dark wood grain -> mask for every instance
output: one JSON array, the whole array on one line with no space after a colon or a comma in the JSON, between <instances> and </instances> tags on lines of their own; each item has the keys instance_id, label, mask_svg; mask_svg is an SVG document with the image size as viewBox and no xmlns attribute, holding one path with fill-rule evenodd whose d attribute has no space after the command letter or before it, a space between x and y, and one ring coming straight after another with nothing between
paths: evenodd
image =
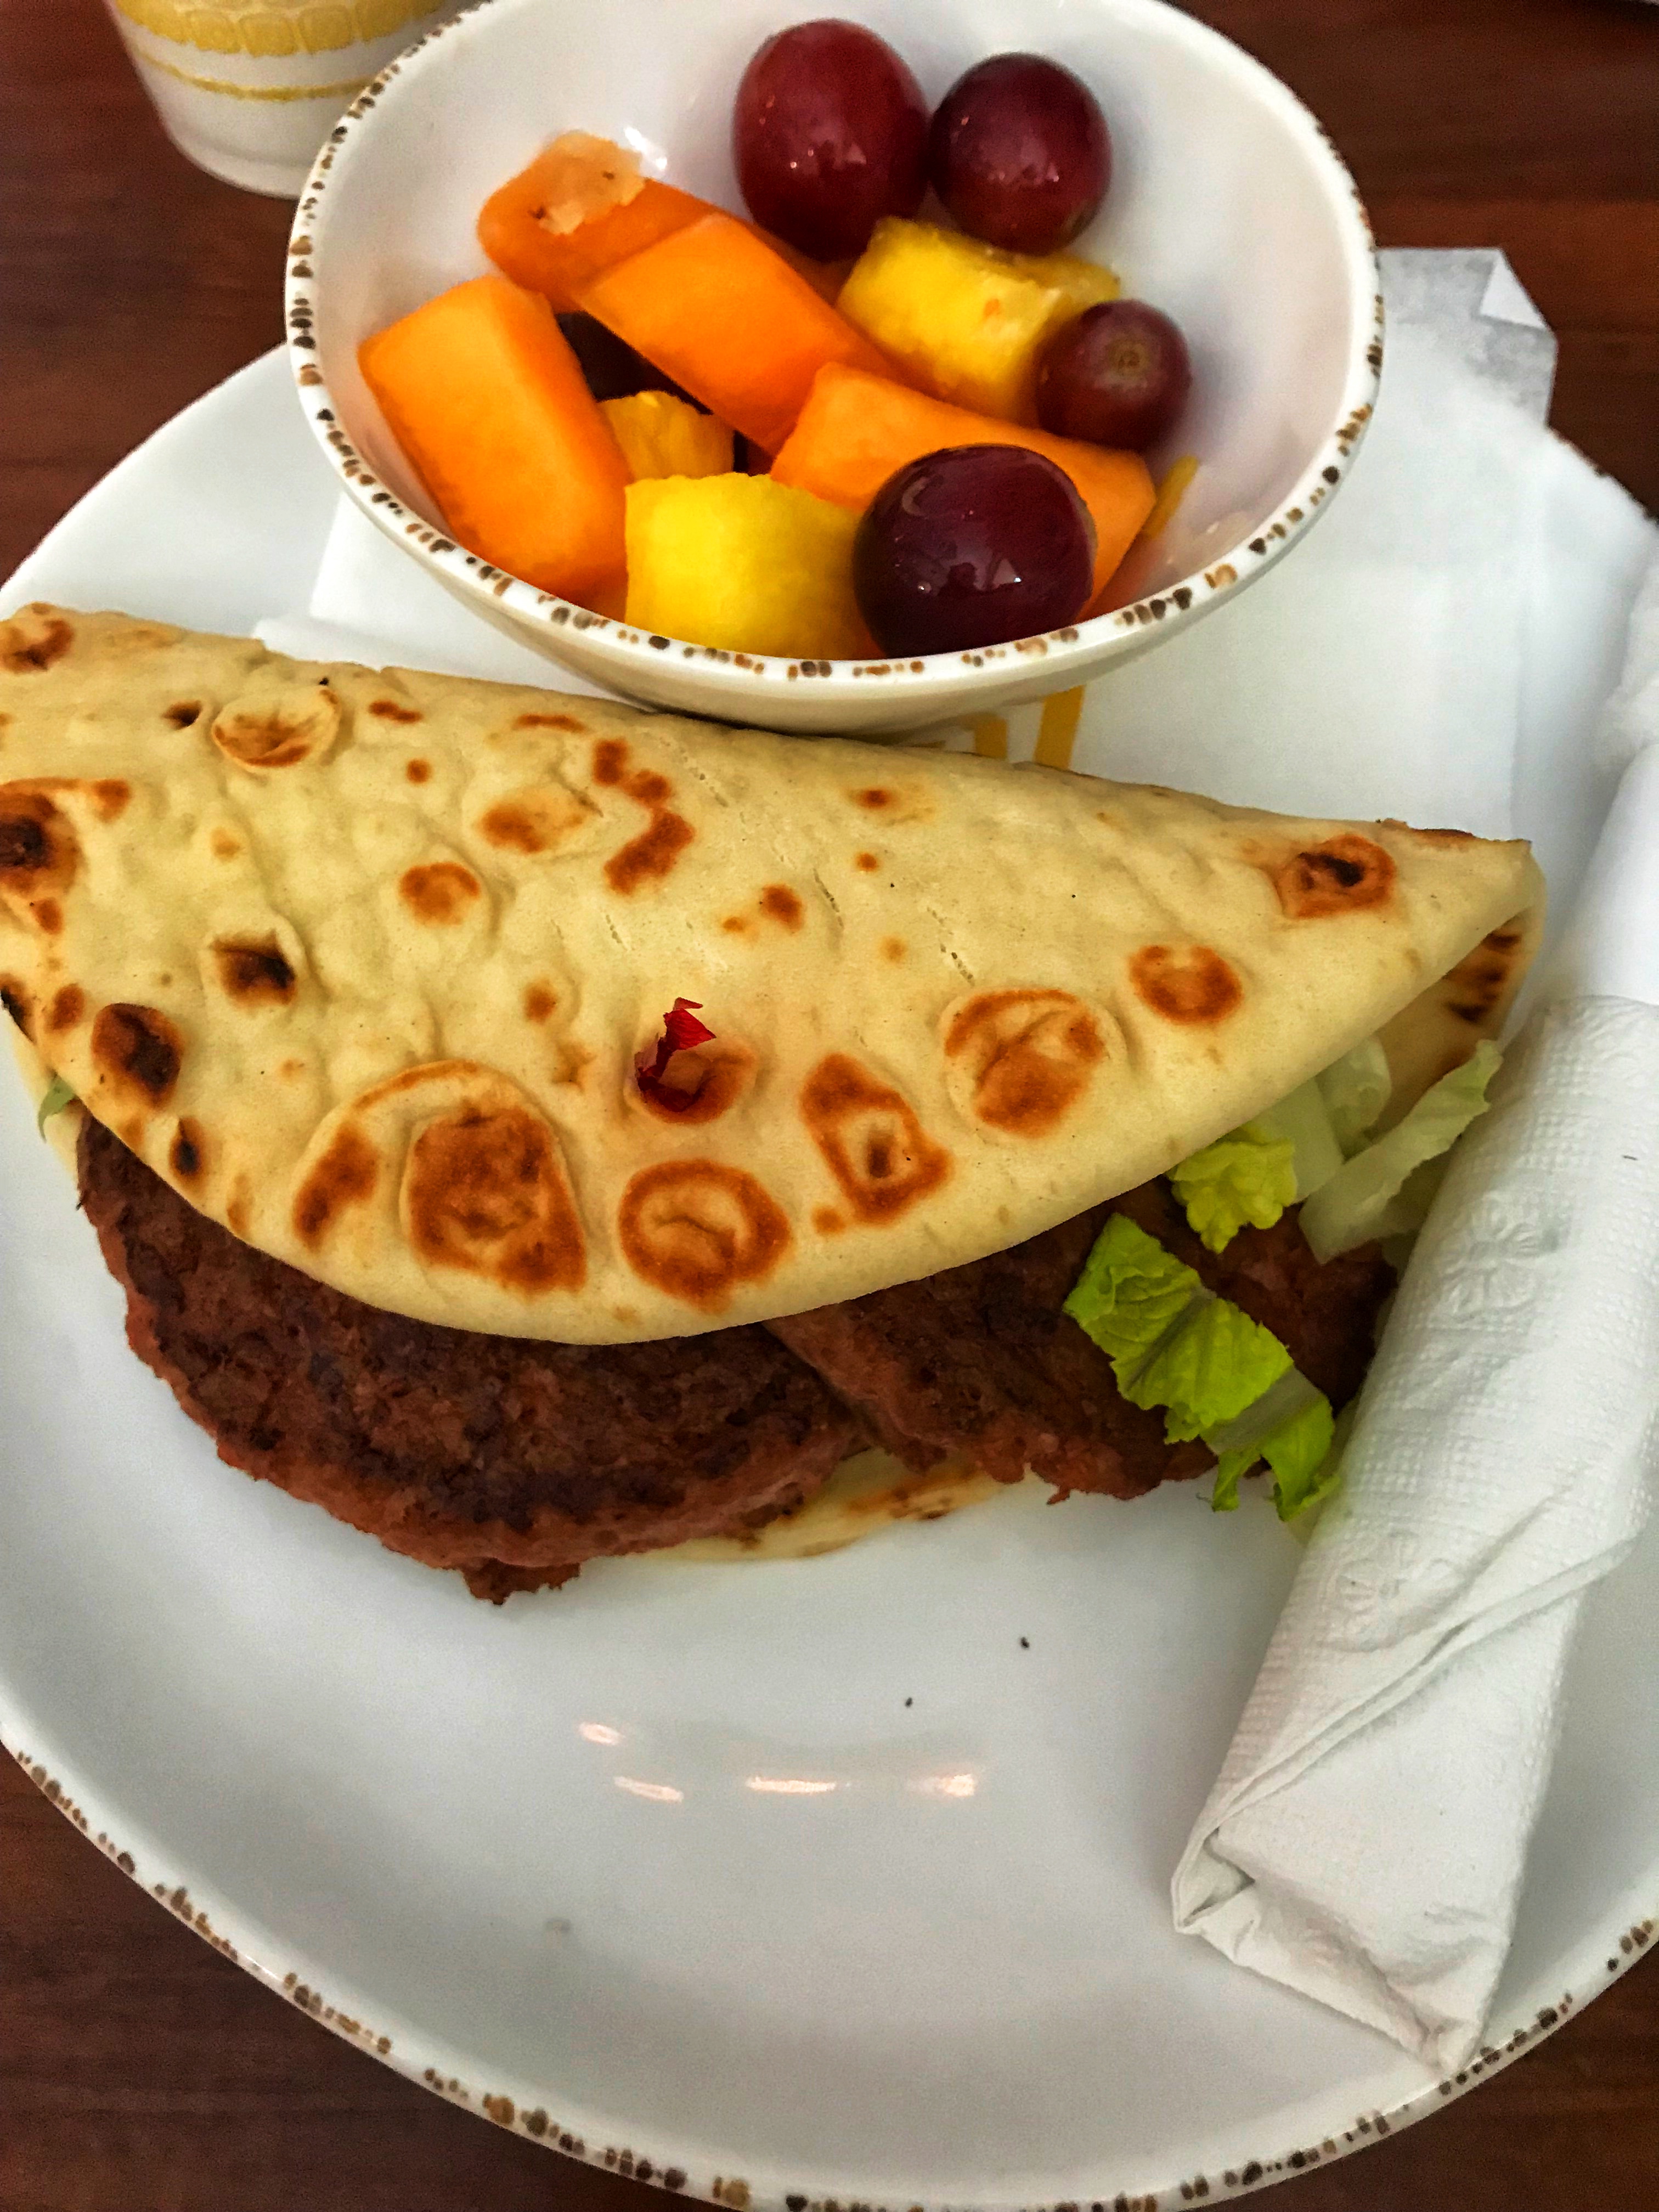
<instances>
[{"instance_id":1,"label":"dark wood grain","mask_svg":"<svg viewBox=\"0 0 1659 2212\"><path fill-rule=\"evenodd\" d=\"M507 2212L556 2203L593 2212L660 2212L662 2196L556 2157L434 2100L319 2029L191 1936L85 1842L9 1760L0 1760L0 2212ZM1562 341L1554 419L1563 432L1659 509L1659 9L1620 0L1207 0L1195 10L1252 49L1309 100L1352 163L1383 243L1503 245ZM0 574L107 467L175 410L276 341L287 210L202 177L162 137L94 0L0 0ZM1515 2067L1421 2127L1256 2201L1293 2212L1640 2212L1659 2203L1659 1972L1642 1967Z\"/></svg>"}]
</instances>

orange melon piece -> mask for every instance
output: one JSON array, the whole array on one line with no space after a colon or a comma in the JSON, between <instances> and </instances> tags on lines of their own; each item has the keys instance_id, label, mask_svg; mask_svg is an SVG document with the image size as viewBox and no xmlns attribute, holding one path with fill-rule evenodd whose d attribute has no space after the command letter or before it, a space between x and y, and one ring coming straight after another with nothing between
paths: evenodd
<instances>
[{"instance_id":1,"label":"orange melon piece","mask_svg":"<svg viewBox=\"0 0 1659 2212\"><path fill-rule=\"evenodd\" d=\"M477 218L477 236L485 253L514 283L546 295L559 313L574 309L578 289L603 270L710 213L709 203L640 173L638 155L610 142L578 131L556 138L535 160L489 197Z\"/></svg>"},{"instance_id":2,"label":"orange melon piece","mask_svg":"<svg viewBox=\"0 0 1659 2212\"><path fill-rule=\"evenodd\" d=\"M1097 594L1121 562L1152 508L1155 488L1139 454L1103 448L974 413L856 368L832 363L821 370L792 434L777 453L771 470L773 478L861 513L889 476L914 459L944 448L974 444L1011 444L1043 453L1069 476L1094 523L1097 540L1093 590Z\"/></svg>"},{"instance_id":3,"label":"orange melon piece","mask_svg":"<svg viewBox=\"0 0 1659 2212\"><path fill-rule=\"evenodd\" d=\"M827 363L853 364L879 374L888 367L869 343L749 226L729 216L713 212L604 271L582 288L576 304L621 337L710 410L769 454L775 452L790 432L819 370Z\"/></svg>"},{"instance_id":4,"label":"orange melon piece","mask_svg":"<svg viewBox=\"0 0 1659 2212\"><path fill-rule=\"evenodd\" d=\"M840 294L855 264L851 260L828 263L817 261L757 225L750 223L746 226L811 286L830 305L837 306Z\"/></svg>"},{"instance_id":5,"label":"orange melon piece","mask_svg":"<svg viewBox=\"0 0 1659 2212\"><path fill-rule=\"evenodd\" d=\"M624 566L623 504L629 467L545 298L489 275L452 289L363 343L358 352L362 374L406 456L419 472L456 540L491 563L548 592L591 605L616 600Z\"/></svg>"}]
</instances>

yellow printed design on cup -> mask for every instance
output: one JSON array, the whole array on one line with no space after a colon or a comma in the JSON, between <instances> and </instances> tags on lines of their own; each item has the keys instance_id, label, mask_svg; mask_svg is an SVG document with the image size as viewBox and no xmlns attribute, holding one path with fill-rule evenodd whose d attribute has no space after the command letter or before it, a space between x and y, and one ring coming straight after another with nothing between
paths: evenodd
<instances>
[{"instance_id":1,"label":"yellow printed design on cup","mask_svg":"<svg viewBox=\"0 0 1659 2212\"><path fill-rule=\"evenodd\" d=\"M196 163L229 182L281 197L297 197L319 148L343 109L415 37L456 13L461 0L222 0L215 6L188 0L107 0L125 42L170 137Z\"/></svg>"},{"instance_id":2,"label":"yellow printed design on cup","mask_svg":"<svg viewBox=\"0 0 1659 2212\"><path fill-rule=\"evenodd\" d=\"M121 15L153 35L204 52L275 58L300 53L336 53L349 46L389 37L435 12L433 0L310 0L291 6L258 4L241 8L192 4L192 0L113 0Z\"/></svg>"}]
</instances>

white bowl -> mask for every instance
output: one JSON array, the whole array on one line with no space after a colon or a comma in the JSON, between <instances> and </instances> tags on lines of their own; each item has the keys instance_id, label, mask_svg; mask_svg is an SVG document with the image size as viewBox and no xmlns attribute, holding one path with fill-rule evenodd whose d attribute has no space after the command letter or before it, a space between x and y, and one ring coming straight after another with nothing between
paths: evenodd
<instances>
[{"instance_id":1,"label":"white bowl","mask_svg":"<svg viewBox=\"0 0 1659 2212\"><path fill-rule=\"evenodd\" d=\"M1136 550L1118 610L1026 641L902 662L800 662L720 653L594 616L501 573L458 545L391 434L356 366L360 342L441 291L487 268L473 228L483 199L559 131L578 127L632 144L674 183L738 210L729 142L732 100L748 56L781 21L774 0L485 0L411 46L354 105L320 154L296 214L287 295L290 356L302 404L351 498L406 552L468 605L591 681L648 704L795 731L898 729L978 714L1084 682L1175 632L1255 579L1297 541L1339 486L1370 412L1382 359L1382 307L1370 228L1352 179L1313 117L1277 79L1229 41L1159 0L848 0L845 11L886 36L912 65L931 101L969 64L1000 50L1036 50L1069 65L1096 90L1113 134L1115 170L1105 208L1077 249L1117 269L1127 291L1171 313L1188 337L1194 366L1192 399L1170 439L1149 456L1155 475L1180 453L1202 465L1171 526Z\"/></svg>"}]
</instances>

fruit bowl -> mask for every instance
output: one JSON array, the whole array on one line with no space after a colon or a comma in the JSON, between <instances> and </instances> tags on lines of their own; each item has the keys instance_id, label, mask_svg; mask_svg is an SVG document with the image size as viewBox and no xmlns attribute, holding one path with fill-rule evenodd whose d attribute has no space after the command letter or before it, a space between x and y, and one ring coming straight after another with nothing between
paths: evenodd
<instances>
[{"instance_id":1,"label":"fruit bowl","mask_svg":"<svg viewBox=\"0 0 1659 2212\"><path fill-rule=\"evenodd\" d=\"M301 402L346 493L407 555L462 601L564 668L650 706L793 731L890 732L976 716L1083 683L1166 639L1252 581L1297 542L1340 487L1370 416L1382 360L1382 311L1369 225L1352 179L1313 117L1277 79L1227 40L1158 0L860 0L844 11L899 47L931 102L969 64L1000 50L1035 51L1066 64L1094 90L1113 134L1113 180L1104 207L1071 250L1116 269L1128 294L1156 301L1186 332L1194 365L1191 400L1176 428L1146 455L1155 478L1180 455L1195 456L1200 469L1170 521L1133 547L1116 575L1110 610L1028 640L903 660L799 660L715 651L586 611L499 569L457 543L386 426L357 365L360 343L447 288L487 270L474 228L483 199L558 132L580 128L633 148L647 172L740 212L731 148L732 102L748 58L780 22L768 0L728 0L718 11L676 0L602 0L577 11L556 0L484 0L409 49L356 102L322 151L296 212L287 290L289 356Z\"/></svg>"}]
</instances>

